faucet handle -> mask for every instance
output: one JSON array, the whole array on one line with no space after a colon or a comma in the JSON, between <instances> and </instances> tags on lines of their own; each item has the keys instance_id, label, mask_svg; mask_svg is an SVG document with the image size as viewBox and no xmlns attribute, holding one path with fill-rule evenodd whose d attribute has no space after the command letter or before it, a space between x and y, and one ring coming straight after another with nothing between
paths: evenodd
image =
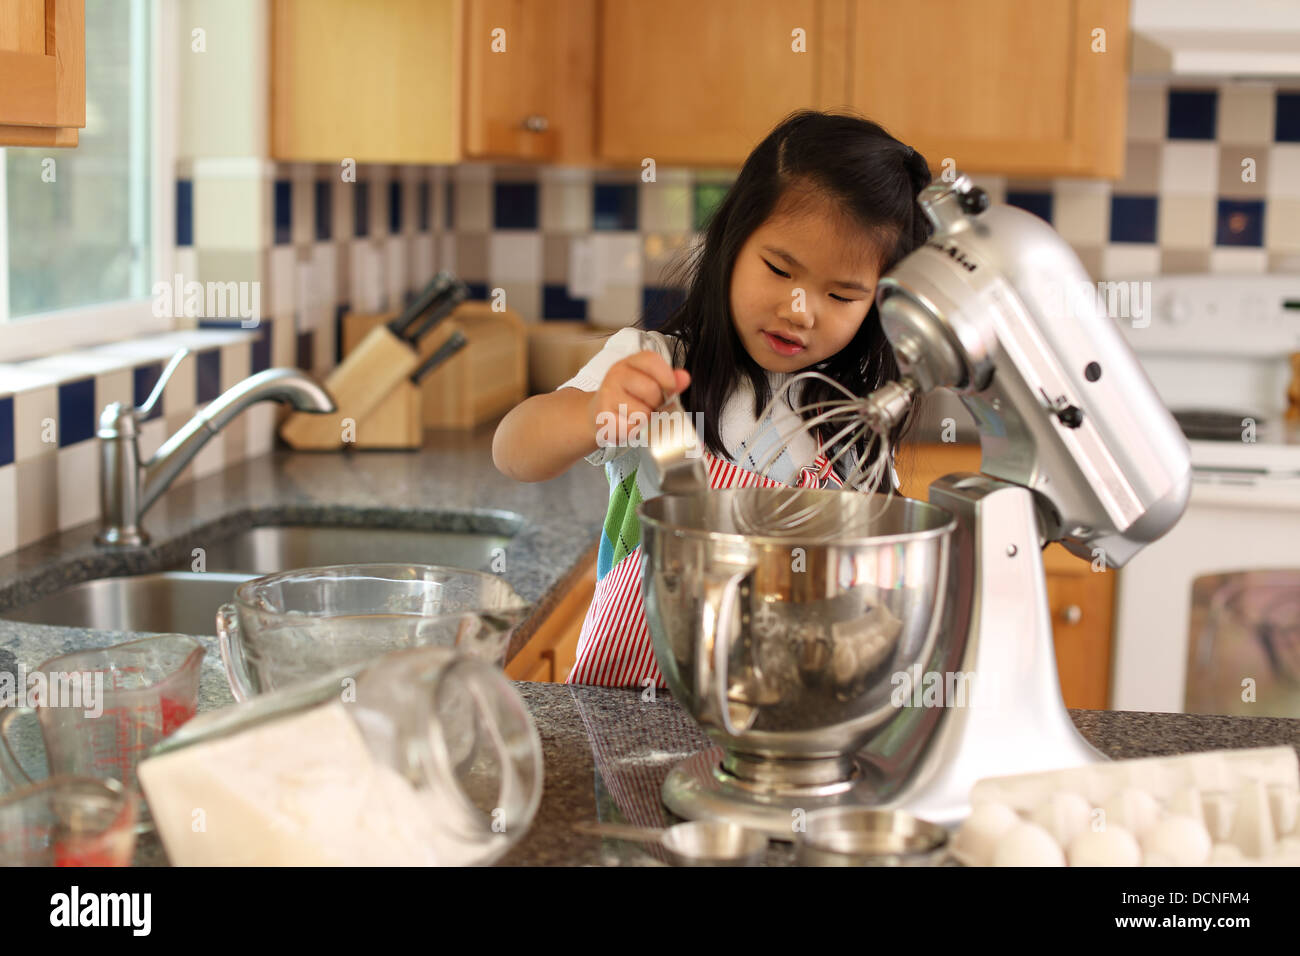
<instances>
[{"instance_id":1,"label":"faucet handle","mask_svg":"<svg viewBox=\"0 0 1300 956\"><path fill-rule=\"evenodd\" d=\"M147 418L161 398L167 384L181 363L190 352L188 348L181 346L172 356L144 404L135 409L136 415L142 419Z\"/></svg>"}]
</instances>

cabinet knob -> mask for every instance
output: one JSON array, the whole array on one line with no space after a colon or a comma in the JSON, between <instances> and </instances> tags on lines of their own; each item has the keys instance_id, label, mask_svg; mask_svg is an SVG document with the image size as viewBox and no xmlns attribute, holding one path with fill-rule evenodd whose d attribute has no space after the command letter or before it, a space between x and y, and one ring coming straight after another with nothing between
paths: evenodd
<instances>
[{"instance_id":1,"label":"cabinet knob","mask_svg":"<svg viewBox=\"0 0 1300 956\"><path fill-rule=\"evenodd\" d=\"M545 132L549 126L548 120L545 116L537 114L527 116L523 121L522 126L525 130L533 132Z\"/></svg>"},{"instance_id":2,"label":"cabinet knob","mask_svg":"<svg viewBox=\"0 0 1300 956\"><path fill-rule=\"evenodd\" d=\"M1082 609L1076 604L1071 604L1062 610L1062 616L1066 623L1071 624L1078 624L1082 618Z\"/></svg>"}]
</instances>

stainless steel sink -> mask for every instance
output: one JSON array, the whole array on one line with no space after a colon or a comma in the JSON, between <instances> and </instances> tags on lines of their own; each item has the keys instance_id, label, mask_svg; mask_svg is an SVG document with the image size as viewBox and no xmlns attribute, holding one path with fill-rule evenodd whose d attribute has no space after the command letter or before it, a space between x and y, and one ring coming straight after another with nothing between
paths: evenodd
<instances>
[{"instance_id":1,"label":"stainless steel sink","mask_svg":"<svg viewBox=\"0 0 1300 956\"><path fill-rule=\"evenodd\" d=\"M73 585L0 615L7 620L67 627L215 636L215 611L222 603L229 601L238 584L256 575L232 573L168 572L98 579Z\"/></svg>"},{"instance_id":2,"label":"stainless steel sink","mask_svg":"<svg viewBox=\"0 0 1300 956\"><path fill-rule=\"evenodd\" d=\"M516 527L506 533L306 526L273 526L252 528L205 547L203 557L207 571L233 571L260 575L306 567L368 563L407 563L441 565L474 570L490 570L496 548L503 554ZM187 559L175 566L179 570L193 570L193 559Z\"/></svg>"},{"instance_id":3,"label":"stainless steel sink","mask_svg":"<svg viewBox=\"0 0 1300 956\"><path fill-rule=\"evenodd\" d=\"M175 565L176 570L150 574L104 578L76 584L0 614L6 620L59 626L129 631L215 635L215 610L231 598L236 585L249 578L304 567L367 563L431 564L490 571L497 548L504 550L521 523L503 519L495 532L480 532L305 526L255 527L204 546L202 571L194 571L196 555Z\"/></svg>"}]
</instances>

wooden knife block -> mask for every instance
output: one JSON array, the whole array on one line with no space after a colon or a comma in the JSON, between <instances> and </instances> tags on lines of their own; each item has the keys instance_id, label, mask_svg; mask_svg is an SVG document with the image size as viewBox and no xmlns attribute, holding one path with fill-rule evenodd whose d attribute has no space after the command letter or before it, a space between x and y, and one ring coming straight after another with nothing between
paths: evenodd
<instances>
[{"instance_id":1,"label":"wooden knife block","mask_svg":"<svg viewBox=\"0 0 1300 956\"><path fill-rule=\"evenodd\" d=\"M363 449L417 449L422 441L420 390L408 380L419 362L415 349L389 331L384 324L398 313L375 317L374 327L327 377L324 383L337 405L337 411L328 415L295 412L286 419L280 430L281 437L296 450L337 450L348 447Z\"/></svg>"},{"instance_id":2,"label":"wooden knife block","mask_svg":"<svg viewBox=\"0 0 1300 956\"><path fill-rule=\"evenodd\" d=\"M421 381L416 389L420 396L420 423L423 428L470 429L497 417L527 398L528 352L527 323L513 310L493 311L488 301L478 300L463 302L420 342L417 363L430 355L458 330L467 338L467 345ZM373 315L349 313L343 317L343 354L350 358L373 331L394 317L394 313Z\"/></svg>"}]
</instances>

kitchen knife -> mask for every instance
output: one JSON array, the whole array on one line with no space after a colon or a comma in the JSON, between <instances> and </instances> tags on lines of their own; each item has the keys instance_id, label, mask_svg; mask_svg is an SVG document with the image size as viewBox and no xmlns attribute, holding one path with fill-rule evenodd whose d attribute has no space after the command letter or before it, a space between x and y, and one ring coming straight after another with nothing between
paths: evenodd
<instances>
[{"instance_id":1,"label":"kitchen knife","mask_svg":"<svg viewBox=\"0 0 1300 956\"><path fill-rule=\"evenodd\" d=\"M435 327L461 303L468 297L469 289L462 281L453 278L450 286L444 289L428 310L428 314L421 323L407 338L411 343L418 345L420 339Z\"/></svg>"},{"instance_id":2,"label":"kitchen knife","mask_svg":"<svg viewBox=\"0 0 1300 956\"><path fill-rule=\"evenodd\" d=\"M419 384L422 379L468 344L468 340L461 331L457 330L411 374L410 381L415 384Z\"/></svg>"},{"instance_id":3,"label":"kitchen knife","mask_svg":"<svg viewBox=\"0 0 1300 956\"><path fill-rule=\"evenodd\" d=\"M444 271L439 273L425 286L399 315L388 323L388 329L400 338L406 330L426 312L430 307L456 280L450 273Z\"/></svg>"}]
</instances>

